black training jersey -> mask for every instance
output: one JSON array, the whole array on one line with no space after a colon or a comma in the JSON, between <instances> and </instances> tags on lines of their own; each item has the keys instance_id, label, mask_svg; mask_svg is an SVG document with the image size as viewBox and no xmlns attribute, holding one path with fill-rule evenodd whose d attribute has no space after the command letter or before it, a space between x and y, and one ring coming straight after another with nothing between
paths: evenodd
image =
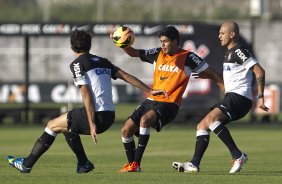
<instances>
[{"instance_id":1,"label":"black training jersey","mask_svg":"<svg viewBox=\"0 0 282 184\"><path fill-rule=\"evenodd\" d=\"M223 72L224 84L226 93L231 92L233 92L246 97L252 100L252 86L253 72L249 69L256 64L258 64L256 60L248 50L242 46L238 44L237 45L230 49L226 51L225 58L224 56Z\"/></svg>"},{"instance_id":2,"label":"black training jersey","mask_svg":"<svg viewBox=\"0 0 282 184\"><path fill-rule=\"evenodd\" d=\"M114 106L112 98L112 87L111 78L116 79L115 75L118 70L120 70L118 67L114 66L111 62L106 59L92 54L87 53L81 55L73 61L70 65L70 70L72 75L74 79L74 83L76 86L83 85L89 85L92 93L95 107L95 111L114 111Z\"/></svg>"}]
</instances>

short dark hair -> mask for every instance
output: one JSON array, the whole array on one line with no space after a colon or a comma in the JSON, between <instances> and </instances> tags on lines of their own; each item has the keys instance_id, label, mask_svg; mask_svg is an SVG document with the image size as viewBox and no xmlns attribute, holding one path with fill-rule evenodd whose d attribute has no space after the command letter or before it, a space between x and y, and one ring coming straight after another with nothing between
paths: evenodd
<instances>
[{"instance_id":1,"label":"short dark hair","mask_svg":"<svg viewBox=\"0 0 282 184\"><path fill-rule=\"evenodd\" d=\"M73 51L78 53L89 52L91 47L91 35L85 31L76 29L77 30L72 31L71 33L70 40L71 48Z\"/></svg>"},{"instance_id":2,"label":"short dark hair","mask_svg":"<svg viewBox=\"0 0 282 184\"><path fill-rule=\"evenodd\" d=\"M171 41L176 40L177 40L177 44L179 44L179 31L173 26L166 26L160 31L159 35L159 39L161 36L165 36L168 37Z\"/></svg>"}]
</instances>

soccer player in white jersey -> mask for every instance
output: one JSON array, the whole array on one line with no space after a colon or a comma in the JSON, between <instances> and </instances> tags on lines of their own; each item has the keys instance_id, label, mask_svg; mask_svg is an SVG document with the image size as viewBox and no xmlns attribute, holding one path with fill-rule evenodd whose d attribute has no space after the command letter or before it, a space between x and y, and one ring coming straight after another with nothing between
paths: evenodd
<instances>
[{"instance_id":1,"label":"soccer player in white jersey","mask_svg":"<svg viewBox=\"0 0 282 184\"><path fill-rule=\"evenodd\" d=\"M209 144L210 131L214 132L228 148L232 156L233 161L233 165L229 173L235 173L240 171L241 167L245 164L248 159L247 155L240 150L236 145L229 131L225 125L230 122L237 120L245 116L249 112L252 107L252 78L254 73L257 83L257 103L259 108L265 111L269 109L265 106L264 101L265 71L247 49L240 45L239 40L239 28L238 24L232 21L227 21L222 24L219 33L219 38L222 46L226 46L228 50L226 52L223 65L223 73L225 92L225 97L221 102L213 106L211 111L203 118L197 126L195 151L192 159L188 162L173 162L172 166L180 172L199 172L199 166L202 158ZM198 76L203 78L205 77L200 75Z\"/></svg>"},{"instance_id":2,"label":"soccer player in white jersey","mask_svg":"<svg viewBox=\"0 0 282 184\"><path fill-rule=\"evenodd\" d=\"M47 151L54 141L57 134L64 133L67 142L72 150L75 154L78 160L76 173L86 173L91 171L94 169L94 165L89 161L85 153L79 134L90 135L96 145L97 141L97 134L103 133L105 131L113 124L115 116L115 109L112 98L112 86L111 79L115 79L119 78L153 95L160 95L167 94L162 90L154 90L145 85L142 81L118 68L106 59L89 53L91 46L91 35L82 30L74 30L71 34L70 38L71 48L74 52L77 58L70 64L70 70L74 80L74 84L78 86L83 99L84 107L71 110L54 119L49 121L43 133L36 142L30 154L25 158L16 158L12 156L8 156L8 161L10 165L17 169L22 173L29 173L39 157Z\"/></svg>"}]
</instances>

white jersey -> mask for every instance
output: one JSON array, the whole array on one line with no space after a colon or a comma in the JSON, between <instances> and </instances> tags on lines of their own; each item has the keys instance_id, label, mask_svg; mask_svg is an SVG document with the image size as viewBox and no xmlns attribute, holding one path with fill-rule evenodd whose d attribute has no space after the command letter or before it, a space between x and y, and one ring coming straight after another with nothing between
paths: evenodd
<instances>
[{"instance_id":1,"label":"white jersey","mask_svg":"<svg viewBox=\"0 0 282 184\"><path fill-rule=\"evenodd\" d=\"M234 47L228 50L225 55L224 60L223 69L223 73L224 85L226 93L228 93L232 92L248 98L252 100L253 100L252 93L252 88L253 72L249 69L257 63L256 59L255 59L249 51L240 45L239 44Z\"/></svg>"},{"instance_id":2,"label":"white jersey","mask_svg":"<svg viewBox=\"0 0 282 184\"><path fill-rule=\"evenodd\" d=\"M81 55L73 61L70 65L70 70L74 79L74 83L76 86L83 85L89 85L91 90L94 104L96 113L98 111L114 111L115 109L114 104L112 98L112 87L111 78L116 79L115 75L119 68L115 66L110 62L107 59L87 53Z\"/></svg>"}]
</instances>

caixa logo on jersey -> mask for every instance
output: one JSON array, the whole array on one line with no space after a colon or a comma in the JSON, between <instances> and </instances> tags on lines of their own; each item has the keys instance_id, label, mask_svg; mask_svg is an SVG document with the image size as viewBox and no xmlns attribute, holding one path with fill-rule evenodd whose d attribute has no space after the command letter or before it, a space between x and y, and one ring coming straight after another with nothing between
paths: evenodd
<instances>
[{"instance_id":1,"label":"caixa logo on jersey","mask_svg":"<svg viewBox=\"0 0 282 184\"><path fill-rule=\"evenodd\" d=\"M103 68L99 68L95 70L95 72L97 75L108 74L106 75L111 75L111 70L109 69Z\"/></svg>"}]
</instances>

